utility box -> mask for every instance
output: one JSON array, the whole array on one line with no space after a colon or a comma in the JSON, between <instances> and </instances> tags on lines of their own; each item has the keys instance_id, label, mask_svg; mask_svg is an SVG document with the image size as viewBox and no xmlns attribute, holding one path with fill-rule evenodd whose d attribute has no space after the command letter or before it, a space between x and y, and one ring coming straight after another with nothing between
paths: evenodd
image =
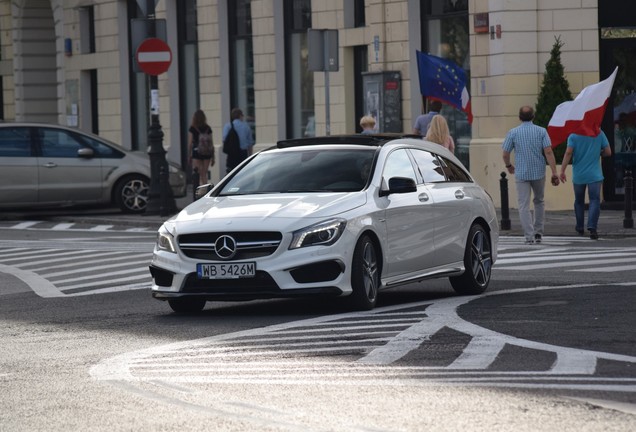
<instances>
[{"instance_id":1,"label":"utility box","mask_svg":"<svg viewBox=\"0 0 636 432\"><path fill-rule=\"evenodd\" d=\"M401 76L399 71L384 71L382 72L366 72L362 74L363 81L364 105L365 115L370 115L376 118L377 132L388 132L403 133L401 105Z\"/></svg>"}]
</instances>

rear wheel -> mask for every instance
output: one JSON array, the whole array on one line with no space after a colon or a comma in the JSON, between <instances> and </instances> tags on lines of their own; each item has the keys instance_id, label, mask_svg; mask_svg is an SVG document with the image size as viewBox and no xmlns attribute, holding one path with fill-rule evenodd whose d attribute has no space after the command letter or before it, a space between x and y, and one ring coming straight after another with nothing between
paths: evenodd
<instances>
[{"instance_id":1,"label":"rear wheel","mask_svg":"<svg viewBox=\"0 0 636 432\"><path fill-rule=\"evenodd\" d=\"M148 203L149 189L149 184L148 179L141 175L136 174L123 177L116 185L114 191L114 199L117 206L125 213L141 213L145 211Z\"/></svg>"},{"instance_id":2,"label":"rear wheel","mask_svg":"<svg viewBox=\"0 0 636 432\"><path fill-rule=\"evenodd\" d=\"M463 295L474 295L483 293L488 287L491 275L492 265L492 249L489 235L482 226L478 224L474 224L469 231L464 258L465 271L462 275L450 278L451 285L456 292Z\"/></svg>"},{"instance_id":3,"label":"rear wheel","mask_svg":"<svg viewBox=\"0 0 636 432\"><path fill-rule=\"evenodd\" d=\"M173 311L179 313L188 314L197 313L203 310L206 303L206 299L192 298L185 297L185 298L170 299L168 302Z\"/></svg>"},{"instance_id":4,"label":"rear wheel","mask_svg":"<svg viewBox=\"0 0 636 432\"><path fill-rule=\"evenodd\" d=\"M375 307L380 284L380 274L378 262L376 246L368 235L363 235L358 242L354 251L352 263L352 271L351 280L353 292L351 296L352 307L357 310L369 310Z\"/></svg>"}]
</instances>

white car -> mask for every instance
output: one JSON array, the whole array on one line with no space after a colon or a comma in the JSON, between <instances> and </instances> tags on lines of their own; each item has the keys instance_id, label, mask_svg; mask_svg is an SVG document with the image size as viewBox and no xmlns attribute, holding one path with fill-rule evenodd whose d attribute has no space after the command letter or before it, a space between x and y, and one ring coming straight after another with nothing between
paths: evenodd
<instances>
[{"instance_id":1,"label":"white car","mask_svg":"<svg viewBox=\"0 0 636 432\"><path fill-rule=\"evenodd\" d=\"M153 279L152 294L154 298L167 301L174 311L182 313L199 312L207 301L256 299L318 295L338 297L349 296L353 309L366 310L374 308L380 290L432 278L449 277L454 290L461 294L478 294L487 289L496 257L498 238L498 221L492 199L473 179L457 158L440 145L413 138L382 135L357 135L353 136L333 136L282 141L275 147L255 154L230 173L208 193L160 226L150 268Z\"/></svg>"}]
</instances>

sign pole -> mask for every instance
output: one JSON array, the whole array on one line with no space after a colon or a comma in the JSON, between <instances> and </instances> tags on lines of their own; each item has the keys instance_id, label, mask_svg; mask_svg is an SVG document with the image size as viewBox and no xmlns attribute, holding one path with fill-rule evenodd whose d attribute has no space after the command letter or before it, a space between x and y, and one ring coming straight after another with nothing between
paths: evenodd
<instances>
[{"instance_id":1,"label":"sign pole","mask_svg":"<svg viewBox=\"0 0 636 432\"><path fill-rule=\"evenodd\" d=\"M168 182L169 175L168 168L168 164L165 156L166 152L162 143L164 135L159 122L159 104L158 77L154 74L148 74L148 79L150 91L150 123L148 131L148 153L150 158L151 168L151 177L146 214L157 214L165 216L176 211L176 204ZM149 21L148 30L148 37L152 38L156 37L155 15L155 0L147 0L146 5L147 17Z\"/></svg>"}]
</instances>

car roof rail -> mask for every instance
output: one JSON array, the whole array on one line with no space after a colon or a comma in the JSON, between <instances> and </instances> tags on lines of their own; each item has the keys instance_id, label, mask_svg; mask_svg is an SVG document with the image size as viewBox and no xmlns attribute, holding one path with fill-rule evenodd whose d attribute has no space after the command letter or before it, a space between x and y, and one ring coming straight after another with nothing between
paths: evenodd
<instances>
[{"instance_id":1,"label":"car roof rail","mask_svg":"<svg viewBox=\"0 0 636 432\"><path fill-rule=\"evenodd\" d=\"M330 144L340 144L377 146L381 146L389 141L400 138L422 138L421 136L412 134L390 133L379 133L375 134L357 134L335 135L300 138L281 140L276 143L276 148L285 148L301 146L321 145Z\"/></svg>"}]
</instances>

